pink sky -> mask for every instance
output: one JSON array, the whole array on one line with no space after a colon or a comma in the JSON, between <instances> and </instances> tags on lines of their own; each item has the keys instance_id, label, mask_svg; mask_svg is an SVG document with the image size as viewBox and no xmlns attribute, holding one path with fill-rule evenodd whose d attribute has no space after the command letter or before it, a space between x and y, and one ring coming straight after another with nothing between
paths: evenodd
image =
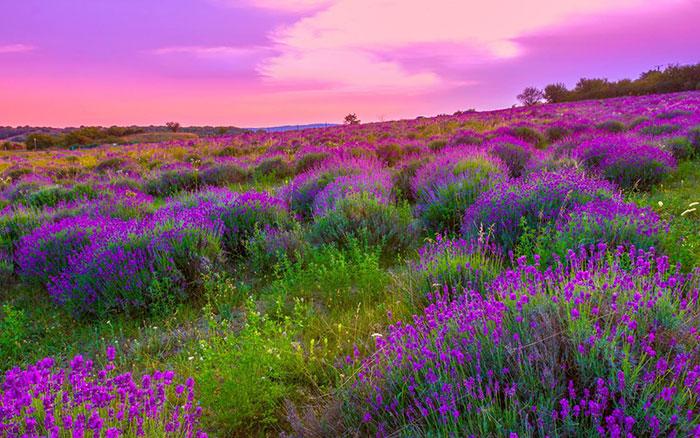
<instances>
[{"instance_id":1,"label":"pink sky","mask_svg":"<svg viewBox=\"0 0 700 438\"><path fill-rule=\"evenodd\" d=\"M363 122L448 113L468 108L489 109L513 105L515 95L524 87L562 81L571 87L579 77L635 78L640 72L659 65L700 62L700 0L490 0L486 2L461 0L235 0L51 0L21 0L2 5L3 24L0 28L0 125L48 125L57 126L131 124L160 124L172 119L184 124L233 125L246 127L323 122L337 123L349 112L356 112Z\"/></svg>"}]
</instances>

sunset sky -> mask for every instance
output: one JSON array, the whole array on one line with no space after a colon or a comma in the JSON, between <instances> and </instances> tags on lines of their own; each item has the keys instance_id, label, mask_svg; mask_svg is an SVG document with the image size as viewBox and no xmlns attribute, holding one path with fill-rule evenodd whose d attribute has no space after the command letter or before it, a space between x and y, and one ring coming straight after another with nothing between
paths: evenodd
<instances>
[{"instance_id":1,"label":"sunset sky","mask_svg":"<svg viewBox=\"0 0 700 438\"><path fill-rule=\"evenodd\" d=\"M339 123L347 112L355 112L364 122L449 113L466 108L489 109L513 105L516 94L526 86L562 81L571 87L579 77L635 78L642 71L669 63L700 63L700 0L428 0L110 0L1 0L3 20L0 26L0 125L48 125L52 126L154 124L175 120L186 125L232 125L246 127L322 122Z\"/></svg>"}]
</instances>

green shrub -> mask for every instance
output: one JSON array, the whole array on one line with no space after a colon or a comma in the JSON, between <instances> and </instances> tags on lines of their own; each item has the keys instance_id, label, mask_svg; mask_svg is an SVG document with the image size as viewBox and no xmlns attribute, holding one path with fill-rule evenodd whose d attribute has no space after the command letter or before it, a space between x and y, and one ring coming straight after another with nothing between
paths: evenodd
<instances>
[{"instance_id":1,"label":"green shrub","mask_svg":"<svg viewBox=\"0 0 700 438\"><path fill-rule=\"evenodd\" d=\"M623 132L627 129L624 123L618 120L607 120L596 125L596 128L607 131L613 133L618 133Z\"/></svg>"},{"instance_id":2,"label":"green shrub","mask_svg":"<svg viewBox=\"0 0 700 438\"><path fill-rule=\"evenodd\" d=\"M658 136L670 134L675 132L679 130L681 126L670 124L652 124L641 129L640 132L645 135Z\"/></svg>"},{"instance_id":3,"label":"green shrub","mask_svg":"<svg viewBox=\"0 0 700 438\"><path fill-rule=\"evenodd\" d=\"M439 140L433 140L429 142L427 146L431 151L436 152L441 150L447 146L448 142L447 140L441 140L443 139Z\"/></svg>"},{"instance_id":4,"label":"green shrub","mask_svg":"<svg viewBox=\"0 0 700 438\"><path fill-rule=\"evenodd\" d=\"M254 173L259 175L270 176L277 178L284 178L293 174L293 167L281 156L263 159L255 168Z\"/></svg>"},{"instance_id":5,"label":"green shrub","mask_svg":"<svg viewBox=\"0 0 700 438\"><path fill-rule=\"evenodd\" d=\"M15 362L22 357L24 350L22 343L27 337L29 320L23 311L14 307L9 304L4 304L1 309L0 314L0 370L6 369L15 365Z\"/></svg>"},{"instance_id":6,"label":"green shrub","mask_svg":"<svg viewBox=\"0 0 700 438\"><path fill-rule=\"evenodd\" d=\"M519 126L511 129L511 134L514 136L534 145L534 146L539 148L544 147L546 143L546 139L544 135L535 129L530 127L524 126Z\"/></svg>"},{"instance_id":7,"label":"green shrub","mask_svg":"<svg viewBox=\"0 0 700 438\"><path fill-rule=\"evenodd\" d=\"M561 140L571 134L570 130L566 128L558 126L549 126L545 132L546 139L550 144Z\"/></svg>"},{"instance_id":8,"label":"green shrub","mask_svg":"<svg viewBox=\"0 0 700 438\"><path fill-rule=\"evenodd\" d=\"M147 179L144 186L146 193L155 196L170 196L178 193L182 191L190 191L196 189L200 184L199 172L195 169L175 169L164 171L154 177Z\"/></svg>"},{"instance_id":9,"label":"green shrub","mask_svg":"<svg viewBox=\"0 0 700 438\"><path fill-rule=\"evenodd\" d=\"M315 153L308 153L298 157L294 165L294 170L295 174L299 174L308 170L314 167L319 164L330 156L330 154L326 152L317 152Z\"/></svg>"},{"instance_id":10,"label":"green shrub","mask_svg":"<svg viewBox=\"0 0 700 438\"><path fill-rule=\"evenodd\" d=\"M334 209L330 210L323 216L316 218L310 230L310 238L313 243L320 244L336 244L341 247L345 247L355 240L371 246L380 246L384 255L395 255L404 251L414 245L417 230L414 226L410 207L406 204L398 205L384 204L372 196L365 193L355 194L337 201Z\"/></svg>"},{"instance_id":11,"label":"green shrub","mask_svg":"<svg viewBox=\"0 0 700 438\"><path fill-rule=\"evenodd\" d=\"M220 186L225 186L231 184L242 183L247 181L249 174L248 170L237 164L227 164L214 165L202 170L200 174L201 181L203 185Z\"/></svg>"},{"instance_id":12,"label":"green shrub","mask_svg":"<svg viewBox=\"0 0 700 438\"><path fill-rule=\"evenodd\" d=\"M667 145L671 152L673 156L676 160L686 160L691 159L696 155L696 151L691 142L688 138L684 137L675 137L668 140Z\"/></svg>"}]
</instances>

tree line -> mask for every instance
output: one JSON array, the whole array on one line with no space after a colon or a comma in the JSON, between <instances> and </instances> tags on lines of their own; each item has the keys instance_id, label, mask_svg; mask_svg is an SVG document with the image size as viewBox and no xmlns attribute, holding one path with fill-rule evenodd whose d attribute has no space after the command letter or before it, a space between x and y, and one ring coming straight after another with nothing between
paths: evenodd
<instances>
[{"instance_id":1,"label":"tree line","mask_svg":"<svg viewBox=\"0 0 700 438\"><path fill-rule=\"evenodd\" d=\"M531 106L544 100L549 103L570 102L591 99L600 99L618 97L700 90L700 63L692 65L670 65L663 69L658 68L644 72L636 80L626 79L613 81L603 78L581 78L572 89L568 89L564 83L549 84L542 90L535 87L528 87L516 97L523 105Z\"/></svg>"}]
</instances>

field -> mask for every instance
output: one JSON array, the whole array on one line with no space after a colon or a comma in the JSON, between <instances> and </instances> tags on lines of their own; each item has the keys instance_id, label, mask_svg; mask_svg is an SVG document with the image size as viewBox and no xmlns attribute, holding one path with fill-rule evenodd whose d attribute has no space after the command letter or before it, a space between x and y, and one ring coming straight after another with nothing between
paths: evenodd
<instances>
[{"instance_id":1,"label":"field","mask_svg":"<svg viewBox=\"0 0 700 438\"><path fill-rule=\"evenodd\" d=\"M700 430L700 91L554 104L387 122L270 133L260 132L212 137L189 135L169 141L74 150L0 151L0 401L0 435L5 436L227 436L693 436Z\"/></svg>"}]
</instances>

